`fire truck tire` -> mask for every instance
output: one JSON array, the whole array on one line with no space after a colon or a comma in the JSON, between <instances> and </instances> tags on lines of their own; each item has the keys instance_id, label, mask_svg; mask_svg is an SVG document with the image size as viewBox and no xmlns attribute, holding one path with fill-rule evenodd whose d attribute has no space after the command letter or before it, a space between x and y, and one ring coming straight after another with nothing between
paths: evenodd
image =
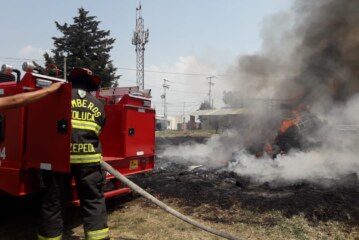
<instances>
[{"instance_id":1,"label":"fire truck tire","mask_svg":"<svg viewBox=\"0 0 359 240\"><path fill-rule=\"evenodd\" d=\"M214 229L210 227L204 225L182 214L163 203L134 183L127 178L112 167L112 166L105 162L101 162L102 167L112 175L126 185L139 194L169 213L182 220L186 222L203 230L226 239L233 240L240 240L244 238L239 238L228 233Z\"/></svg>"}]
</instances>

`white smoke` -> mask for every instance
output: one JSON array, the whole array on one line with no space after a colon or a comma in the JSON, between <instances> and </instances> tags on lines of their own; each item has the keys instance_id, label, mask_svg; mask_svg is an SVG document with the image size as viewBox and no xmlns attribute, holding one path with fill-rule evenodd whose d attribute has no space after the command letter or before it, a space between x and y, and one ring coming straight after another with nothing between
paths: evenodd
<instances>
[{"instance_id":1,"label":"white smoke","mask_svg":"<svg viewBox=\"0 0 359 240\"><path fill-rule=\"evenodd\" d=\"M241 142L241 138L238 137L237 132L233 131L229 131L220 135L216 135L210 138L206 143L202 144L196 143L184 144L177 146L171 146L167 147L164 151L157 155L161 158L165 158L171 160L176 161L180 163L189 165L194 164L199 165L197 164L203 165L209 168L222 168L228 165L228 163L231 159L234 152L240 146Z\"/></svg>"},{"instance_id":2,"label":"white smoke","mask_svg":"<svg viewBox=\"0 0 359 240\"><path fill-rule=\"evenodd\" d=\"M287 155L280 155L274 160L268 157L257 159L252 155L245 153L238 154L236 157L236 161L230 165L229 170L233 171L240 175L249 177L257 182L280 182L283 184L291 184L304 181L315 182L319 183L324 179L339 180L349 174L355 173L359 174L359 164L357 160L356 155L351 152L344 153L328 149L317 149L309 152L305 152L295 151L291 152Z\"/></svg>"},{"instance_id":3,"label":"white smoke","mask_svg":"<svg viewBox=\"0 0 359 240\"><path fill-rule=\"evenodd\" d=\"M270 182L274 182L282 184L292 184L304 181L309 182L320 183L325 179L329 179L335 181L354 173L359 175L359 95L356 95L348 101L346 105L336 107L327 115L322 117L326 122L319 134L318 139L320 145L308 151L291 150L287 155L278 155L277 158L273 159L266 155L259 158L245 150L244 143L245 136L241 135L241 132L236 130L228 131L220 135L215 135L203 144L195 143L169 147L159 154L159 157L189 165L203 165L207 168L221 169L227 171L233 171L239 175L248 177L254 181L259 183Z\"/></svg>"}]
</instances>

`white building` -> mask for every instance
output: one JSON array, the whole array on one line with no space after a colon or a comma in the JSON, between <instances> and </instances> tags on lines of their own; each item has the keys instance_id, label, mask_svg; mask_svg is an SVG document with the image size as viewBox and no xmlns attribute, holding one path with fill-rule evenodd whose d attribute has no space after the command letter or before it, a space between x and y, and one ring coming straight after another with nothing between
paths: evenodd
<instances>
[{"instance_id":1,"label":"white building","mask_svg":"<svg viewBox=\"0 0 359 240\"><path fill-rule=\"evenodd\" d=\"M171 130L182 130L183 128L183 120L182 116L167 116L167 121L162 117L164 116L156 116L156 130L166 130L164 129Z\"/></svg>"}]
</instances>

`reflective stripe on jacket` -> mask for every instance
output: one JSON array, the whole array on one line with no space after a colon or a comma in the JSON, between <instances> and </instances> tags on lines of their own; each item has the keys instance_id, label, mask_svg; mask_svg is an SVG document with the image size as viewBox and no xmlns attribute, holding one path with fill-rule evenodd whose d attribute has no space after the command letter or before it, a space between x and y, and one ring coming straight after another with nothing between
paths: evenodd
<instances>
[{"instance_id":1,"label":"reflective stripe on jacket","mask_svg":"<svg viewBox=\"0 0 359 240\"><path fill-rule=\"evenodd\" d=\"M73 164L80 164L99 163L102 159L101 152L102 154L101 145L99 138L99 134L105 123L105 113L103 104L91 94L80 89L74 88L72 90L72 99L71 103L72 107L72 137L70 149L70 162Z\"/></svg>"}]
</instances>

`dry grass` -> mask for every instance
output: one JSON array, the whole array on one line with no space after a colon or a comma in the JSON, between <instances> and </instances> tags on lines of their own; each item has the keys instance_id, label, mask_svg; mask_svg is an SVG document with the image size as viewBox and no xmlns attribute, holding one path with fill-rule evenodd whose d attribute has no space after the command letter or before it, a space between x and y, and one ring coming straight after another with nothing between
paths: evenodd
<instances>
[{"instance_id":1,"label":"dry grass","mask_svg":"<svg viewBox=\"0 0 359 240\"><path fill-rule=\"evenodd\" d=\"M166 130L164 131L156 131L156 137L164 138L179 137L209 137L215 134L215 130L188 130L182 131L170 130Z\"/></svg>"},{"instance_id":2,"label":"dry grass","mask_svg":"<svg viewBox=\"0 0 359 240\"><path fill-rule=\"evenodd\" d=\"M359 240L359 227L350 228L336 221L322 223L318 222L314 227L303 215L299 215L289 218L285 217L278 211L274 211L261 214L243 209L230 210L221 212L217 209L213 209L217 218L225 218L229 215L236 220L230 223L217 222L206 220L208 216L211 216L211 206L204 205L192 210L190 217L204 224L216 229L224 231L241 238L259 240L265 239L272 240L298 240L315 239L328 240L332 239ZM154 205L148 203L144 198L137 198L127 202L121 203L115 207L109 216L109 224L111 231L112 240L217 240L223 239L194 227L182 221L160 209ZM178 200L170 199L166 199L163 201L184 214L188 210L184 207L180 207ZM71 235L80 237L83 235L81 225L71 230L76 234ZM207 214L203 214L203 209L207 210Z\"/></svg>"},{"instance_id":3,"label":"dry grass","mask_svg":"<svg viewBox=\"0 0 359 240\"><path fill-rule=\"evenodd\" d=\"M288 239L298 240L303 239L350 239L359 240L359 229L357 228L350 231L344 226L337 222L319 223L316 227L308 223L305 217L300 215L290 218L283 217L279 212L272 212L261 215L248 211L243 210L243 212L232 212L237 215L239 220L244 219L244 221L238 221L226 224L203 220L195 213L191 217L209 226L232 234L245 239L267 239L271 240ZM141 199L132 202L123 210L110 215L110 226L112 230L111 234L116 239L171 240L181 240L185 239L200 240L216 240L221 238L195 228L154 206L143 204ZM171 201L171 205L175 204ZM180 208L179 211L184 212Z\"/></svg>"}]
</instances>

